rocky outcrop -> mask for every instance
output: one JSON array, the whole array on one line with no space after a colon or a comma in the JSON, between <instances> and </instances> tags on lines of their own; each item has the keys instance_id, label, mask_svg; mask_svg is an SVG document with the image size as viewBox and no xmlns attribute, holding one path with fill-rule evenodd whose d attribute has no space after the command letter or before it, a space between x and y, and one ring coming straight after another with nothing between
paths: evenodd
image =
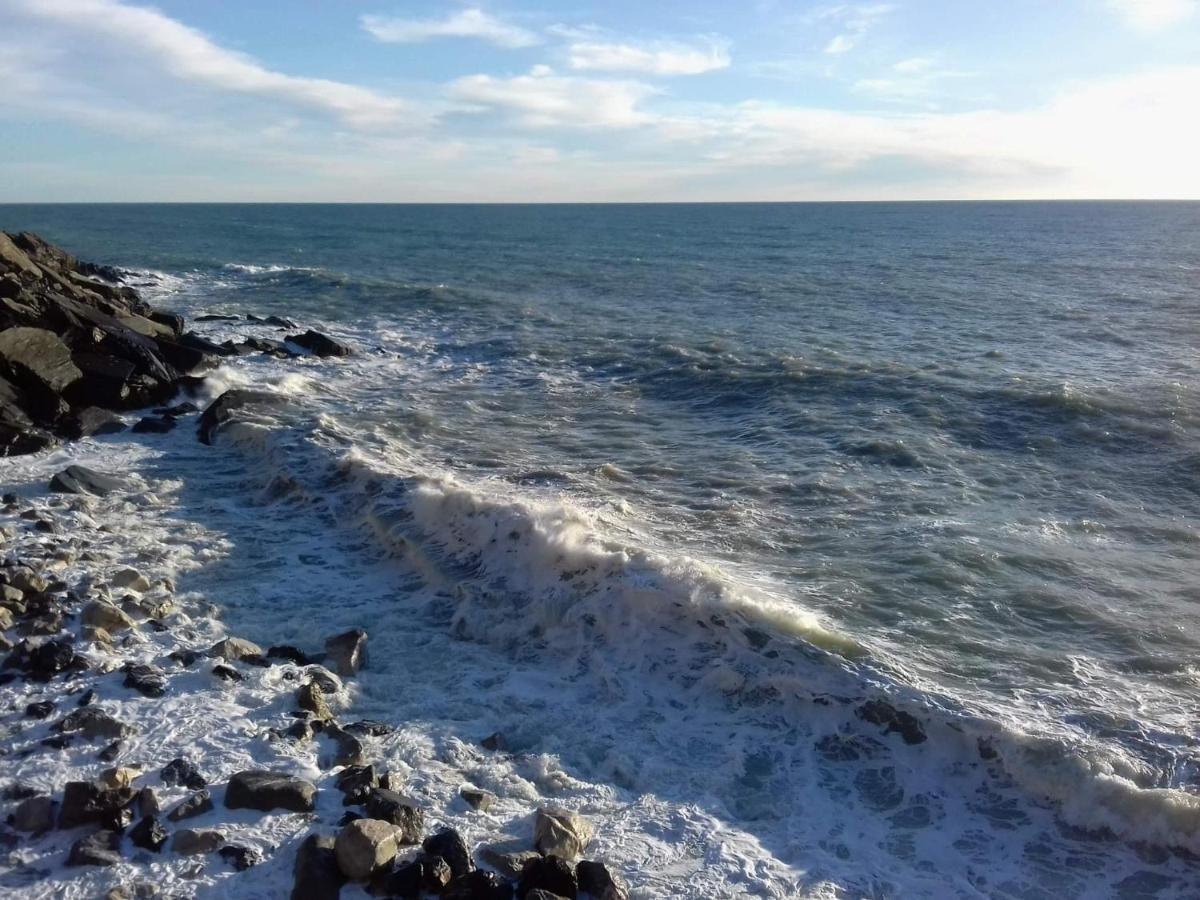
<instances>
[{"instance_id":1,"label":"rocky outcrop","mask_svg":"<svg viewBox=\"0 0 1200 900\"><path fill-rule=\"evenodd\" d=\"M306 781L284 774L260 770L250 770L237 773L231 778L226 792L225 805L231 809L252 809L262 811L270 811L274 809L283 809L295 812L311 812L314 808L317 791L314 785Z\"/></svg>"}]
</instances>

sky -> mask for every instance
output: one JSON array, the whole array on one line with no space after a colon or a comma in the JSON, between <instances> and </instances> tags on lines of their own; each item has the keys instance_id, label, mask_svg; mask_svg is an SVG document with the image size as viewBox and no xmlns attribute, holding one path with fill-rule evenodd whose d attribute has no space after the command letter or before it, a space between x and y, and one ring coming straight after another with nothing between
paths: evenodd
<instances>
[{"instance_id":1,"label":"sky","mask_svg":"<svg viewBox=\"0 0 1200 900\"><path fill-rule=\"evenodd\" d=\"M1141 198L1200 199L1200 0L686 0L594 0L590 2L405 0L166 0L153 5L121 0L0 0L0 202L167 201L497 202Z\"/></svg>"}]
</instances>

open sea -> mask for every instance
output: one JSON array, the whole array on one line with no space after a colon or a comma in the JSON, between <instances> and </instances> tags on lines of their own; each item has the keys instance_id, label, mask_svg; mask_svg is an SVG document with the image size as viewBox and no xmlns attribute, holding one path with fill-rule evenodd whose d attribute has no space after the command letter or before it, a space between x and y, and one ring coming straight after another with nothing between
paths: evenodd
<instances>
[{"instance_id":1,"label":"open sea","mask_svg":"<svg viewBox=\"0 0 1200 900\"><path fill-rule=\"evenodd\" d=\"M372 636L358 709L407 729L410 768L454 765L454 747L502 730L522 761L516 769L472 772L477 783L520 785L531 802L566 797L587 805L602 856L624 869L637 897L1191 898L1200 893L1200 203L882 203L502 206L284 205L0 205L0 228L35 231L86 259L127 267L149 301L185 313L281 315L349 342L360 351L348 360L231 358L210 376L208 392L251 384L289 394L289 409L208 449L185 427L168 436L126 434L88 440L43 460L4 460L6 484L76 459L99 468L142 468L174 483L172 514L208 536L179 586L211 597L237 635L280 644L363 624ZM213 339L281 333L245 320L196 324ZM157 539L132 519L120 526L140 551Z\"/></svg>"}]
</instances>

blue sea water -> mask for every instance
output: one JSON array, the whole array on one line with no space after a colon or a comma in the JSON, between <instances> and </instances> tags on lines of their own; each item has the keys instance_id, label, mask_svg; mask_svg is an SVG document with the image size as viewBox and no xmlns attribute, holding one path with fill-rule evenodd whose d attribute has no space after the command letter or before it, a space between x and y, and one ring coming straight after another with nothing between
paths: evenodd
<instances>
[{"instance_id":1,"label":"blue sea water","mask_svg":"<svg viewBox=\"0 0 1200 900\"><path fill-rule=\"evenodd\" d=\"M326 497L325 528L355 519L446 603L445 628L527 665L561 671L612 740L584 749L550 725L538 746L622 791L706 807L722 824L757 839L785 874L715 875L707 896L757 890L772 896L1196 896L1200 886L1200 366L1200 203L884 203L558 206L192 205L0 206L0 228L36 231L82 257L135 270L153 301L188 313L277 314L326 329L360 348L351 362L305 366L287 387L307 412L258 445L264 480L291 479ZM910 746L854 711L880 697L922 721L929 740ZM277 379L287 363L249 357L230 364L229 384ZM653 724L635 696L643 679L673 715ZM222 338L259 326L206 322ZM670 771L687 760L716 778ZM720 744L746 744L732 765Z\"/></svg>"}]
</instances>

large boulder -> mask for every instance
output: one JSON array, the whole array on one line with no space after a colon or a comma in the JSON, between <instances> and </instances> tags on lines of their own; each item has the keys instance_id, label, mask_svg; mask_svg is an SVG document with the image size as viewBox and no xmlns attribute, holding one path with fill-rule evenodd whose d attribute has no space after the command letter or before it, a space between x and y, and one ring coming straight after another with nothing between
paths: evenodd
<instances>
[{"instance_id":1,"label":"large boulder","mask_svg":"<svg viewBox=\"0 0 1200 900\"><path fill-rule=\"evenodd\" d=\"M450 828L445 828L426 838L423 842L422 847L426 854L432 857L437 856L445 860L451 871L453 877L457 877L473 871L475 867L469 850L458 832Z\"/></svg>"},{"instance_id":2,"label":"large boulder","mask_svg":"<svg viewBox=\"0 0 1200 900\"><path fill-rule=\"evenodd\" d=\"M82 373L72 360L70 349L55 333L42 328L16 327L0 331L0 374L23 391L25 396L25 412L33 419L44 424L54 424L69 410L62 394L66 389L81 377Z\"/></svg>"},{"instance_id":3,"label":"large boulder","mask_svg":"<svg viewBox=\"0 0 1200 900\"><path fill-rule=\"evenodd\" d=\"M105 496L114 491L127 489L129 485L126 481L117 477L92 470L82 466L72 465L53 476L49 484L50 492L81 494L89 494L97 496Z\"/></svg>"},{"instance_id":4,"label":"large boulder","mask_svg":"<svg viewBox=\"0 0 1200 900\"><path fill-rule=\"evenodd\" d=\"M366 662L366 648L368 636L364 629L356 628L327 639L325 643L326 659L340 676L355 675Z\"/></svg>"},{"instance_id":5,"label":"large boulder","mask_svg":"<svg viewBox=\"0 0 1200 900\"><path fill-rule=\"evenodd\" d=\"M43 275L40 269L23 249L17 246L7 234L0 232L0 270L29 278L39 278Z\"/></svg>"},{"instance_id":6,"label":"large boulder","mask_svg":"<svg viewBox=\"0 0 1200 900\"><path fill-rule=\"evenodd\" d=\"M201 829L183 829L175 832L171 844L171 848L174 852L185 855L202 855L215 852L225 844L225 836L220 832L215 830Z\"/></svg>"},{"instance_id":7,"label":"large boulder","mask_svg":"<svg viewBox=\"0 0 1200 900\"><path fill-rule=\"evenodd\" d=\"M599 862L584 860L578 863L575 870L579 888L583 892L596 900L627 900L627 890L622 882L608 870L606 866Z\"/></svg>"},{"instance_id":8,"label":"large boulder","mask_svg":"<svg viewBox=\"0 0 1200 900\"><path fill-rule=\"evenodd\" d=\"M123 828L126 823L127 811L137 793L130 788L108 788L98 781L78 781L65 784L59 820L59 828L67 829L86 824L97 824L102 826Z\"/></svg>"},{"instance_id":9,"label":"large boulder","mask_svg":"<svg viewBox=\"0 0 1200 900\"><path fill-rule=\"evenodd\" d=\"M290 775L262 770L249 770L237 773L231 778L225 794L225 806L231 809L252 809L262 811L281 809L297 812L310 812L314 809L317 790L313 784Z\"/></svg>"},{"instance_id":10,"label":"large boulder","mask_svg":"<svg viewBox=\"0 0 1200 900\"><path fill-rule=\"evenodd\" d=\"M370 817L386 821L398 827L402 833L402 842L407 844L420 842L425 826L425 817L423 811L415 800L393 791L382 788L373 788L367 795L365 806L367 813Z\"/></svg>"},{"instance_id":11,"label":"large boulder","mask_svg":"<svg viewBox=\"0 0 1200 900\"><path fill-rule=\"evenodd\" d=\"M341 888L346 879L338 864L335 847L335 837L311 834L300 844L294 868L294 886L290 895L291 900L338 900Z\"/></svg>"},{"instance_id":12,"label":"large boulder","mask_svg":"<svg viewBox=\"0 0 1200 900\"><path fill-rule=\"evenodd\" d=\"M517 890L518 896L525 897L531 892L539 889L568 900L576 900L579 888L576 872L570 864L558 856L549 855L528 861L523 868Z\"/></svg>"},{"instance_id":13,"label":"large boulder","mask_svg":"<svg viewBox=\"0 0 1200 900\"><path fill-rule=\"evenodd\" d=\"M198 422L198 436L202 443L211 445L216 434L229 423L235 421L255 421L284 405L287 401L281 395L259 391L235 389L224 393L203 412Z\"/></svg>"},{"instance_id":14,"label":"large boulder","mask_svg":"<svg viewBox=\"0 0 1200 900\"><path fill-rule=\"evenodd\" d=\"M553 807L543 807L536 811L534 825L534 843L537 850L544 855L553 855L568 859L575 859L581 855L594 836L594 828L588 820L576 813L565 809Z\"/></svg>"},{"instance_id":15,"label":"large boulder","mask_svg":"<svg viewBox=\"0 0 1200 900\"><path fill-rule=\"evenodd\" d=\"M314 355L320 357L342 357L352 355L352 348L316 331L310 329L301 334L290 335L285 339L289 342L305 349Z\"/></svg>"},{"instance_id":16,"label":"large boulder","mask_svg":"<svg viewBox=\"0 0 1200 900\"><path fill-rule=\"evenodd\" d=\"M339 868L350 880L365 881L374 873L390 865L398 852L401 836L400 830L389 822L373 819L358 819L345 826L336 838L335 851Z\"/></svg>"},{"instance_id":17,"label":"large boulder","mask_svg":"<svg viewBox=\"0 0 1200 900\"><path fill-rule=\"evenodd\" d=\"M119 864L122 860L120 852L120 843L121 837L118 831L104 829L80 839L73 844L66 861L66 866L110 866Z\"/></svg>"}]
</instances>

